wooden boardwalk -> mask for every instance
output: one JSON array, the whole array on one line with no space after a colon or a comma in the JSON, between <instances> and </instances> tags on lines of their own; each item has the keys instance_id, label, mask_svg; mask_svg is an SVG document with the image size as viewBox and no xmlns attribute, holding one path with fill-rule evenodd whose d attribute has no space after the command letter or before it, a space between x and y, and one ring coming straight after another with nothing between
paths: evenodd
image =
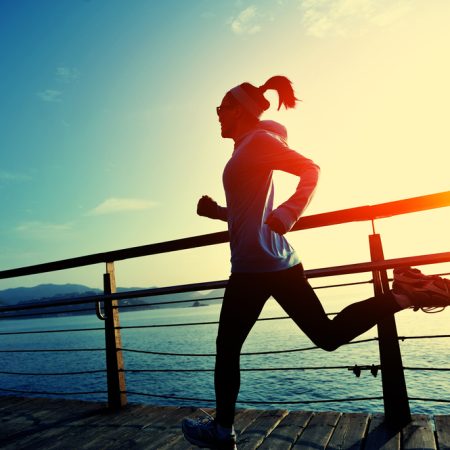
<instances>
[{"instance_id":1,"label":"wooden boardwalk","mask_svg":"<svg viewBox=\"0 0 450 450\"><path fill-rule=\"evenodd\" d=\"M104 404L60 399L37 399L13 397L0 397L0 448L7 450L28 449L158 449L185 450L193 448L184 440L180 428L180 422L185 417L198 415L198 409L186 407L162 407L137 404L130 404L121 411L113 412L107 410ZM433 449L450 449L450 416L436 416L414 415L412 423L397 432L388 430L383 423L383 415L328 412L307 412L301 411L244 409L237 412L238 450L326 449L379 450L400 449L404 450Z\"/></svg>"}]
</instances>

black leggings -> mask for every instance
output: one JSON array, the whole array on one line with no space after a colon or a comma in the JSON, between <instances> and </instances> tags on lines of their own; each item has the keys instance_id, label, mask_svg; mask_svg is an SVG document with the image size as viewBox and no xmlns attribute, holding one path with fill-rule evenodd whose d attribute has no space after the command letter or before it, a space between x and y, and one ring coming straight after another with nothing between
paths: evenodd
<instances>
[{"instance_id":1,"label":"black leggings","mask_svg":"<svg viewBox=\"0 0 450 450\"><path fill-rule=\"evenodd\" d=\"M226 288L221 311L217 341L217 349L215 370L216 414L216 421L224 427L231 427L234 421L235 406L240 386L240 353L243 343L256 321L266 301L273 296L285 311L314 344L327 351L332 351L368 330L385 317L393 314L401 309L390 294L358 302L348 306L332 319L328 318L319 300L304 275L303 266L300 264L289 269L277 272L265 273L232 273Z\"/></svg>"}]
</instances>

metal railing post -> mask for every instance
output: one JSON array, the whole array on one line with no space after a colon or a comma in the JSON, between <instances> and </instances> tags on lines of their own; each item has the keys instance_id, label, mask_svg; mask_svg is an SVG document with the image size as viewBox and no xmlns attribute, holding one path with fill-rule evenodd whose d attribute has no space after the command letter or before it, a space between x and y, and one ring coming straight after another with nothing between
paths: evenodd
<instances>
[{"instance_id":1,"label":"metal railing post","mask_svg":"<svg viewBox=\"0 0 450 450\"><path fill-rule=\"evenodd\" d=\"M108 406L115 409L119 408L127 404L124 367L121 342L119 312L117 299L109 301L105 301L104 307L105 313L105 332L106 354L107 377L108 397ZM111 294L116 292L116 288L114 266L114 262L106 262L106 272L104 275L104 290L105 294Z\"/></svg>"},{"instance_id":2,"label":"metal railing post","mask_svg":"<svg viewBox=\"0 0 450 450\"><path fill-rule=\"evenodd\" d=\"M377 325L378 330L380 359L382 378L383 397L386 423L393 427L402 427L411 421L411 416L406 385L404 375L403 366L395 319L394 315L386 318ZM390 291L387 273L385 269L372 271L373 277L375 295L381 295ZM383 261L384 257L381 239L380 235L375 233L369 236L371 259L373 262Z\"/></svg>"}]
</instances>

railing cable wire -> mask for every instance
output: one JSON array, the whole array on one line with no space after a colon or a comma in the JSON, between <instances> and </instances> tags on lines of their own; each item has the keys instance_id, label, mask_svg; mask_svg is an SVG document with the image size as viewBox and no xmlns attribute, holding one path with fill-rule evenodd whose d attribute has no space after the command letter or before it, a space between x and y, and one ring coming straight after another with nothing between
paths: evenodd
<instances>
[{"instance_id":1,"label":"railing cable wire","mask_svg":"<svg viewBox=\"0 0 450 450\"><path fill-rule=\"evenodd\" d=\"M202 357L215 357L217 353L177 353L163 352L142 350L123 348L119 349L124 352L131 352L136 353L156 355L171 356L179 356ZM259 355L276 354L298 352L320 349L321 348L316 346L307 347L294 349L275 350L271 351L251 352L242 352L241 355L244 356L252 356ZM376 336L375 338L371 338L354 341L347 343L342 345L352 345L370 342L379 340Z\"/></svg>"},{"instance_id":2,"label":"railing cable wire","mask_svg":"<svg viewBox=\"0 0 450 450\"><path fill-rule=\"evenodd\" d=\"M53 316L57 314L79 313L84 312L94 312L95 308L91 307L91 308L74 309L70 310L52 311L47 311L36 313L18 314L14 314L0 313L0 319L11 319L24 318L44 316ZM42 307L47 307L46 305Z\"/></svg>"},{"instance_id":3,"label":"railing cable wire","mask_svg":"<svg viewBox=\"0 0 450 450\"><path fill-rule=\"evenodd\" d=\"M400 341L416 339L426 339L445 338L450 338L450 335L421 335L419 336L399 336L398 338Z\"/></svg>"},{"instance_id":4,"label":"railing cable wire","mask_svg":"<svg viewBox=\"0 0 450 450\"><path fill-rule=\"evenodd\" d=\"M28 353L61 352L85 352L83 351L91 352L100 351L104 352L106 348L83 348L79 349L75 348L69 348L67 349L18 349L0 350L0 353Z\"/></svg>"},{"instance_id":5,"label":"railing cable wire","mask_svg":"<svg viewBox=\"0 0 450 450\"><path fill-rule=\"evenodd\" d=\"M450 399L436 399L430 398L412 397L408 397L409 400L416 401L434 402L439 403L450 403Z\"/></svg>"},{"instance_id":6,"label":"railing cable wire","mask_svg":"<svg viewBox=\"0 0 450 450\"><path fill-rule=\"evenodd\" d=\"M143 325L125 326L121 326L115 329L134 329L153 328L176 327L188 326L209 325L215 325L219 324L219 321L208 321L206 322L194 322L180 323L158 324ZM261 318L257 319L258 322L261 321L284 320L291 319L289 316L280 316L278 317L273 317ZM330 316L338 314L336 313L328 313L325 315Z\"/></svg>"},{"instance_id":7,"label":"railing cable wire","mask_svg":"<svg viewBox=\"0 0 450 450\"><path fill-rule=\"evenodd\" d=\"M26 372L18 372L0 371L0 374L5 375L12 375L35 376L56 376L77 375L81 375L99 373L105 373L107 369L98 369L94 370L88 370L72 372L42 372L38 373Z\"/></svg>"},{"instance_id":8,"label":"railing cable wire","mask_svg":"<svg viewBox=\"0 0 450 450\"><path fill-rule=\"evenodd\" d=\"M0 335L15 335L36 334L54 333L67 332L73 332L94 331L104 331L104 328L84 328L80 329L73 329L51 330L47 330L31 331L9 332L0 332Z\"/></svg>"},{"instance_id":9,"label":"railing cable wire","mask_svg":"<svg viewBox=\"0 0 450 450\"><path fill-rule=\"evenodd\" d=\"M310 366L304 367L278 367L256 368L240 368L240 371L244 372L273 371L293 371L316 370L352 370L354 367L346 365L348 366L328 366L314 367ZM153 373L184 372L214 372L214 368L199 368L185 369L176 368L172 369L127 369L123 372L130 373Z\"/></svg>"},{"instance_id":10,"label":"railing cable wire","mask_svg":"<svg viewBox=\"0 0 450 450\"><path fill-rule=\"evenodd\" d=\"M42 391L38 391L22 390L12 389L0 388L1 393L2 392L7 392L14 393L29 394L52 395L81 395L102 394L106 394L109 392L105 391L90 391L68 392L58 392Z\"/></svg>"},{"instance_id":11,"label":"railing cable wire","mask_svg":"<svg viewBox=\"0 0 450 450\"><path fill-rule=\"evenodd\" d=\"M176 304L187 303L203 302L217 300L222 300L224 296L218 296L220 297L200 298L191 299L183 300L173 300L165 302L144 303L136 304L121 304L120 306L116 306L113 308L120 308L121 310L127 308L139 307L146 306L156 306Z\"/></svg>"}]
</instances>

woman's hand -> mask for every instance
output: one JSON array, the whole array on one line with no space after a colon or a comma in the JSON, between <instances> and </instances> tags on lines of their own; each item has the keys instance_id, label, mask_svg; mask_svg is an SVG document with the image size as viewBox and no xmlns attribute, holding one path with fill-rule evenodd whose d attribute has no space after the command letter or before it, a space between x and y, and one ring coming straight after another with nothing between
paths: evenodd
<instances>
[{"instance_id":1,"label":"woman's hand","mask_svg":"<svg viewBox=\"0 0 450 450\"><path fill-rule=\"evenodd\" d=\"M216 218L217 216L217 210L218 204L213 199L206 195L203 195L199 200L197 206L197 214L201 216L212 218Z\"/></svg>"},{"instance_id":2,"label":"woman's hand","mask_svg":"<svg viewBox=\"0 0 450 450\"><path fill-rule=\"evenodd\" d=\"M287 231L283 223L271 213L267 218L265 222L273 232L275 232L281 235L284 235Z\"/></svg>"}]
</instances>

